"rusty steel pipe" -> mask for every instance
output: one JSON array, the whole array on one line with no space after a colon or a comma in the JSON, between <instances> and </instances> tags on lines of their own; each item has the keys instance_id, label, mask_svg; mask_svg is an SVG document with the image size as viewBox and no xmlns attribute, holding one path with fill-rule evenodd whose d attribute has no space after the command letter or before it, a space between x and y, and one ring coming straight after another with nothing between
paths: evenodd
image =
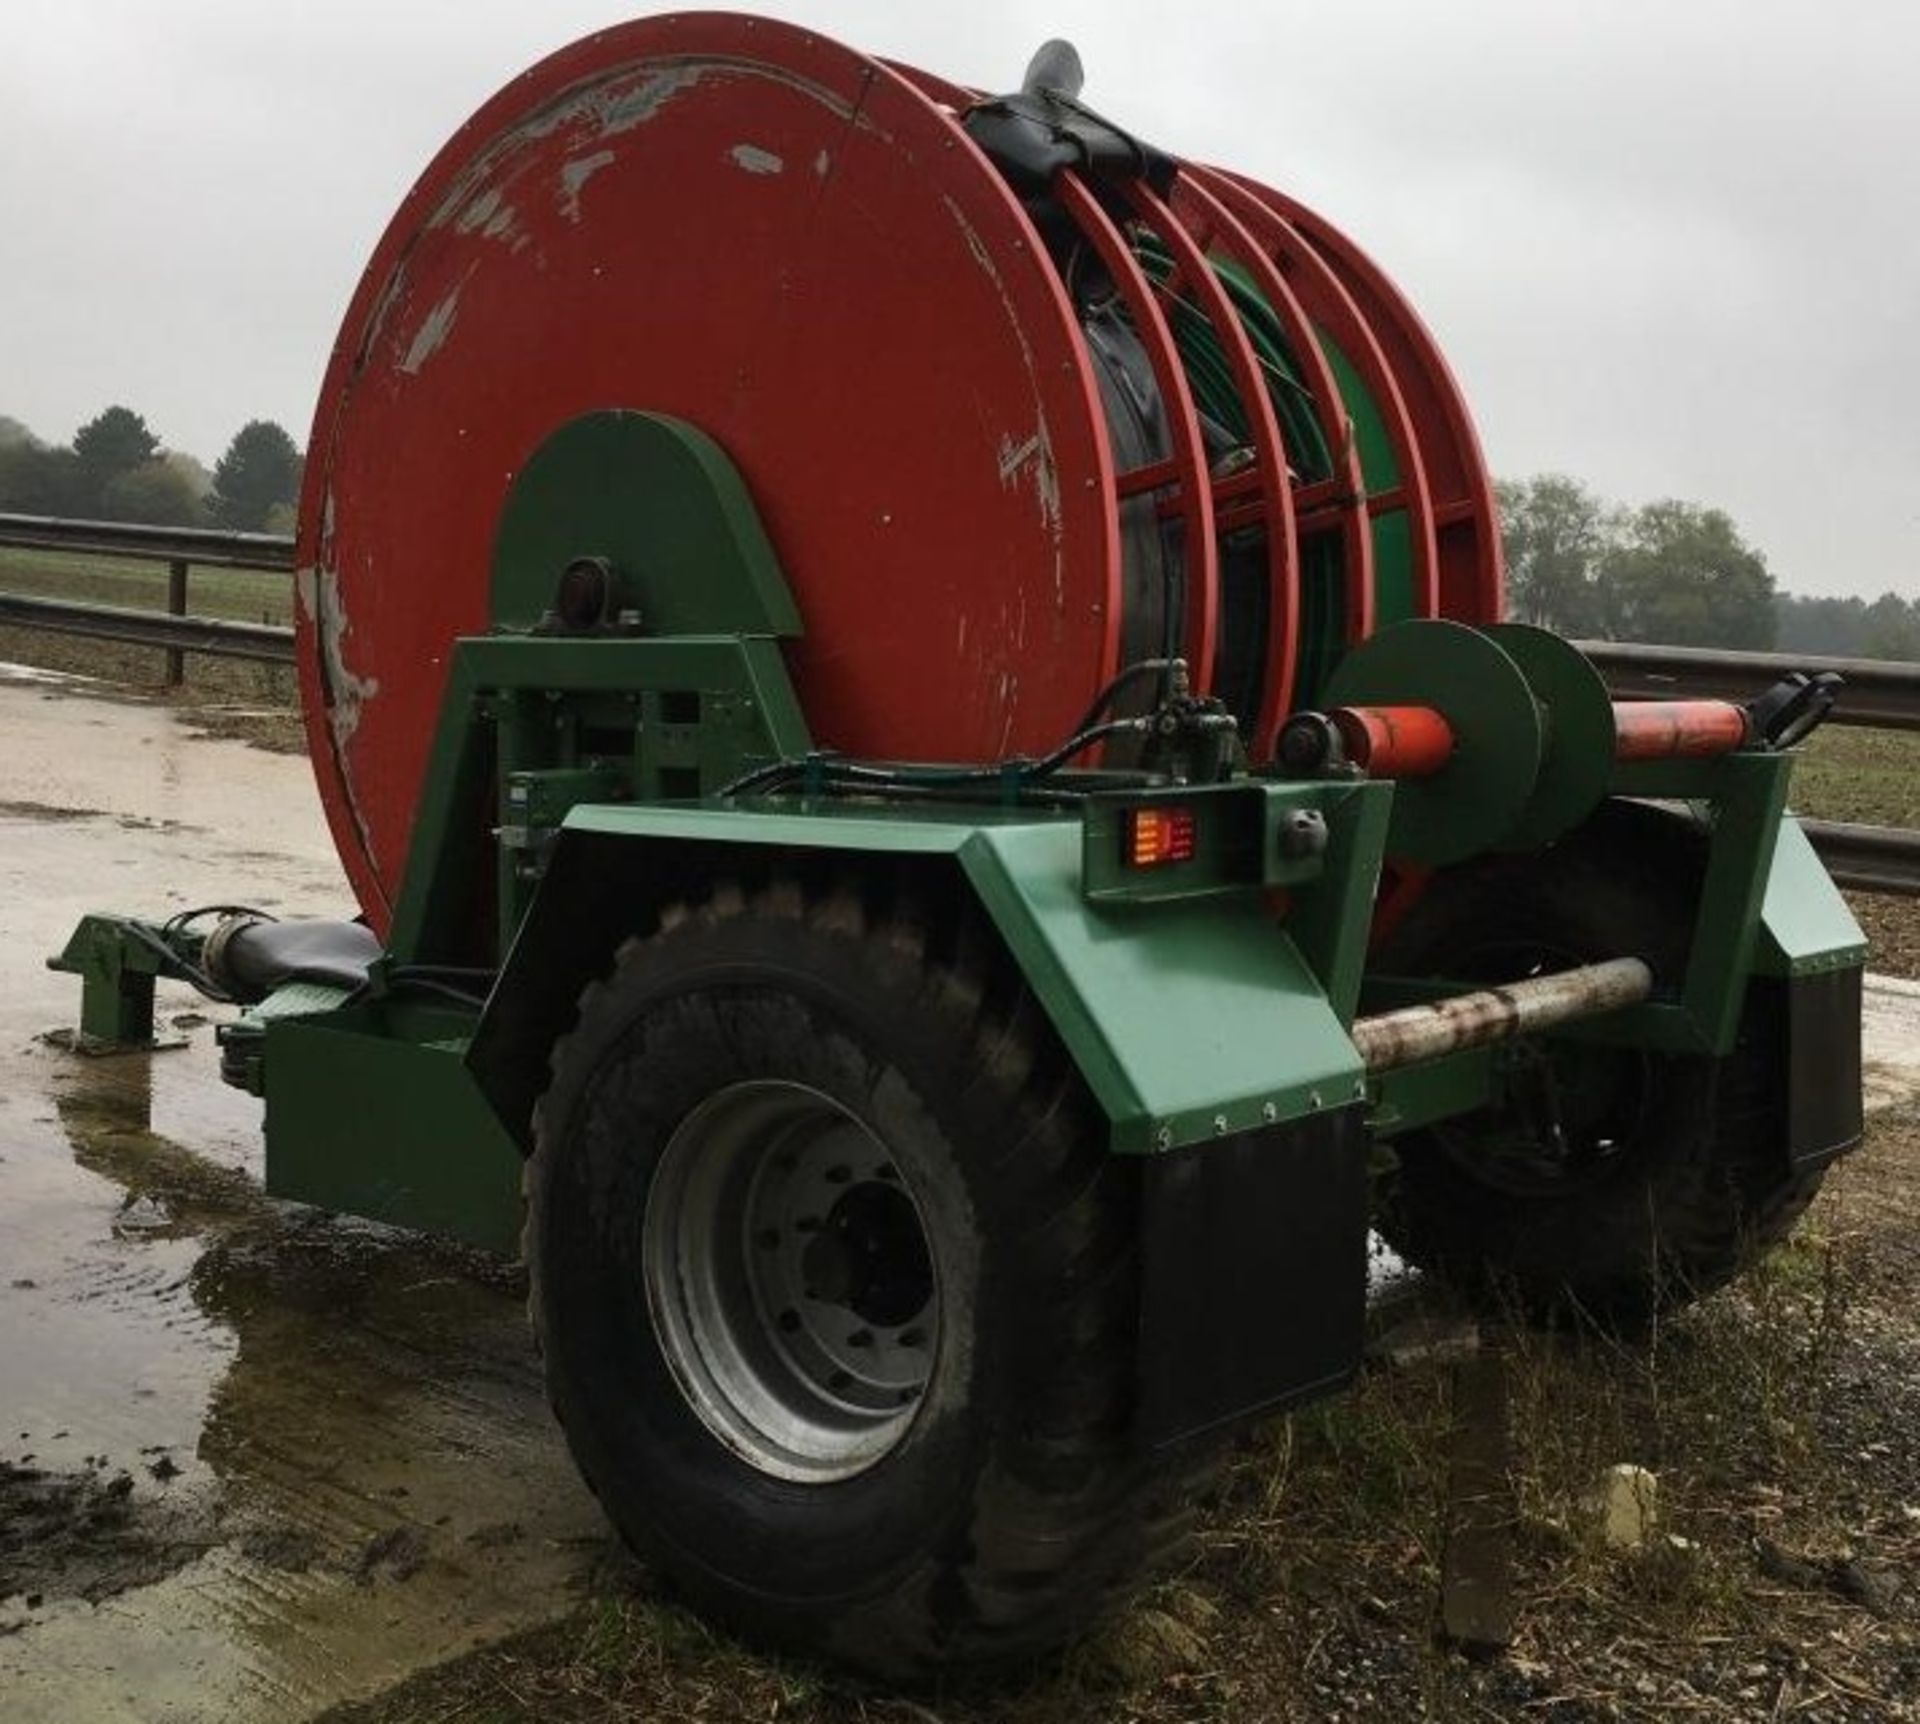
<instances>
[{"instance_id":1,"label":"rusty steel pipe","mask_svg":"<svg viewBox=\"0 0 1920 1724\"><path fill-rule=\"evenodd\" d=\"M1350 1034L1369 1073L1378 1073L1466 1049L1489 1045L1643 1001L1652 989L1652 971L1638 958L1620 958L1356 1020Z\"/></svg>"}]
</instances>

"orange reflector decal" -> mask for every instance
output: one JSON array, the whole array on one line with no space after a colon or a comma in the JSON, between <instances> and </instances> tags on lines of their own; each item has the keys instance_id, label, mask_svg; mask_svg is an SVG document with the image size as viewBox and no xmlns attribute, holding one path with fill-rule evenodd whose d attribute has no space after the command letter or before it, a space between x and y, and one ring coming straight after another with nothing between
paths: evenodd
<instances>
[{"instance_id":1,"label":"orange reflector decal","mask_svg":"<svg viewBox=\"0 0 1920 1724\"><path fill-rule=\"evenodd\" d=\"M1196 825L1193 810L1187 807L1156 808L1144 807L1128 810L1126 860L1131 867L1148 867L1191 860L1195 853Z\"/></svg>"}]
</instances>

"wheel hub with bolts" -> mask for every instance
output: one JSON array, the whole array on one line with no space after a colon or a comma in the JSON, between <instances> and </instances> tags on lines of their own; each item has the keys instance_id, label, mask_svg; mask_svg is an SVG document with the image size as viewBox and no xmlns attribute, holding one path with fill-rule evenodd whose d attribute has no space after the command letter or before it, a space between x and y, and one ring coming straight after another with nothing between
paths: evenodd
<instances>
[{"instance_id":1,"label":"wheel hub with bolts","mask_svg":"<svg viewBox=\"0 0 1920 1724\"><path fill-rule=\"evenodd\" d=\"M670 1139L654 1173L647 1204L643 1257L647 1297L661 1348L688 1402L709 1429L752 1466L777 1477L813 1484L843 1479L874 1465L903 1440L914 1418L939 1346L939 1300L936 1273L919 1207L887 1147L842 1105L806 1085L754 1080L722 1089L687 1116Z\"/></svg>"}]
</instances>

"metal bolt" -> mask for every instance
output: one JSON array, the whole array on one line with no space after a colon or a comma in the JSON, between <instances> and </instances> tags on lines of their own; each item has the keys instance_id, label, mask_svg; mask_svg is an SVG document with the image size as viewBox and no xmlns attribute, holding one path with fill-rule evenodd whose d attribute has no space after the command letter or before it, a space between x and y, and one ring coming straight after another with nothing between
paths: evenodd
<instances>
[{"instance_id":1,"label":"metal bolt","mask_svg":"<svg viewBox=\"0 0 1920 1724\"><path fill-rule=\"evenodd\" d=\"M1316 1090L1309 1093L1309 1104L1311 1109L1318 1110L1323 1107L1323 1099L1320 1093Z\"/></svg>"},{"instance_id":2,"label":"metal bolt","mask_svg":"<svg viewBox=\"0 0 1920 1724\"><path fill-rule=\"evenodd\" d=\"M1156 1147L1162 1150L1170 1149L1172 1142L1171 1126L1163 1125L1158 1130L1155 1137Z\"/></svg>"},{"instance_id":3,"label":"metal bolt","mask_svg":"<svg viewBox=\"0 0 1920 1724\"><path fill-rule=\"evenodd\" d=\"M1269 1124L1277 1122L1278 1116L1278 1109L1276 1104L1270 1101L1263 1105L1262 1112L1263 1120Z\"/></svg>"},{"instance_id":4,"label":"metal bolt","mask_svg":"<svg viewBox=\"0 0 1920 1724\"><path fill-rule=\"evenodd\" d=\"M1224 1136L1228 1129L1228 1120L1224 1114L1215 1114L1213 1122L1213 1127L1216 1135Z\"/></svg>"}]
</instances>

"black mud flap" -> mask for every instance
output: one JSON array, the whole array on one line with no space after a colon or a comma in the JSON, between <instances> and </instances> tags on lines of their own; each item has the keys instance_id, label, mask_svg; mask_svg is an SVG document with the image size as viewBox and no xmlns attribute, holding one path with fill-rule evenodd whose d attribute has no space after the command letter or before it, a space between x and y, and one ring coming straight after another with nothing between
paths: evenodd
<instances>
[{"instance_id":1,"label":"black mud flap","mask_svg":"<svg viewBox=\"0 0 1920 1724\"><path fill-rule=\"evenodd\" d=\"M1782 1069L1786 1091L1783 1111L1786 1159L1796 1168L1825 1163L1858 1146L1863 1133L1861 1024L1863 969L1851 967L1764 984L1784 991L1784 1008L1778 1014L1787 1036Z\"/></svg>"},{"instance_id":2,"label":"black mud flap","mask_svg":"<svg viewBox=\"0 0 1920 1724\"><path fill-rule=\"evenodd\" d=\"M1142 1200L1143 1270L1136 1436L1145 1446L1163 1447L1251 1415L1291 1406L1340 1387L1352 1377L1361 1360L1366 1299L1369 1204L1367 1135L1360 1107L1348 1107L1152 1157L1145 1167Z\"/></svg>"}]
</instances>

